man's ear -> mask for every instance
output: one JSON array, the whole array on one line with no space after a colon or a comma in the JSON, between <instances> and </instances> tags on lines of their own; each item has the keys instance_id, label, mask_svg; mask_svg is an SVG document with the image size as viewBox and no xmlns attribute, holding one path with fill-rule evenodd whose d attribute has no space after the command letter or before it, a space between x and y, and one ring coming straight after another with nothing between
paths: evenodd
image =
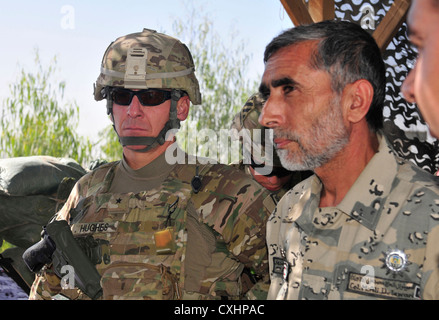
<instances>
[{"instance_id":1,"label":"man's ear","mask_svg":"<svg viewBox=\"0 0 439 320\"><path fill-rule=\"evenodd\" d=\"M356 123L360 121L365 118L373 101L374 91L372 84L368 81L364 79L360 79L351 84L348 85L345 92L347 95L348 101L347 99L348 104L346 112L347 112L347 120L352 123Z\"/></svg>"},{"instance_id":2,"label":"man's ear","mask_svg":"<svg viewBox=\"0 0 439 320\"><path fill-rule=\"evenodd\" d=\"M184 96L180 98L177 104L177 118L181 121L187 120L186 119L188 115L190 105L190 101L189 96Z\"/></svg>"}]
</instances>

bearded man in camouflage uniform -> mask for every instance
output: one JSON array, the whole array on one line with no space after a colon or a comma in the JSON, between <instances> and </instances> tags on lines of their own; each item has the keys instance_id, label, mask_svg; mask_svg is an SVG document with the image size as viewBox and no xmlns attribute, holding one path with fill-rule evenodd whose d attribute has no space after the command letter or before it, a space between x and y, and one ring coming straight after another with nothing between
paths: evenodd
<instances>
[{"instance_id":1,"label":"bearded man in camouflage uniform","mask_svg":"<svg viewBox=\"0 0 439 320\"><path fill-rule=\"evenodd\" d=\"M69 221L73 235L82 245L98 271L104 299L236 299L242 296L240 280L244 266L257 274L267 269L265 238L265 224L270 212L262 204L268 194L252 179L229 166L209 163L184 154L176 145L174 134L181 121L186 119L190 103L198 105L202 102L191 54L185 45L176 39L152 30L145 29L141 32L118 38L110 45L104 55L100 75L96 82L94 94L96 100L107 99L107 108L123 148L123 159L100 167L85 176L77 183L65 205L55 218ZM47 266L35 281L31 295L32 299L49 299L58 293L73 299L86 299L85 293L75 288L61 289L58 275Z\"/></svg>"},{"instance_id":2,"label":"bearded man in camouflage uniform","mask_svg":"<svg viewBox=\"0 0 439 320\"><path fill-rule=\"evenodd\" d=\"M371 35L353 23L337 21L327 21L288 30L272 40L266 48L264 57L265 65L260 91L266 101L260 118L261 124L274 130L274 142L283 166L290 170L312 169L315 174L297 185L283 197L267 224L267 243L269 254L271 284L268 299L439 299L439 188L435 177L411 163L397 158L382 133L385 86L385 68L379 49Z\"/></svg>"}]
</instances>

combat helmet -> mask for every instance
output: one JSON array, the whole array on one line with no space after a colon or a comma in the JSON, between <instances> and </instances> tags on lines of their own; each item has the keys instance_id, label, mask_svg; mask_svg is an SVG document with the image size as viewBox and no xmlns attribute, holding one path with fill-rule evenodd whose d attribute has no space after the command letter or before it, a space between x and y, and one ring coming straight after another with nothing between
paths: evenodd
<instances>
[{"instance_id":1,"label":"combat helmet","mask_svg":"<svg viewBox=\"0 0 439 320\"><path fill-rule=\"evenodd\" d=\"M281 167L281 162L273 148L273 140L266 136L269 130L258 122L258 119L262 111L264 100L258 92L249 97L240 112L237 113L234 118L231 125L231 130L235 129L234 134L239 133L239 136L235 135L235 138L242 138L242 145L244 153L244 163L248 164L252 163L258 165L263 164L269 167ZM251 159L245 159L246 154L251 156ZM255 134L260 132L260 135Z\"/></svg>"},{"instance_id":2,"label":"combat helmet","mask_svg":"<svg viewBox=\"0 0 439 320\"><path fill-rule=\"evenodd\" d=\"M185 44L174 38L151 29L143 29L142 32L130 34L118 38L110 44L105 53L102 60L100 74L94 86L94 96L97 101L107 98L107 113L112 116L113 103L111 93L111 88L142 89L172 89L170 119L157 137L119 137L120 142L124 145L147 145L148 147L139 151L144 152L150 149L155 143L164 144L166 132L170 129L179 128L180 124L177 118L176 105L182 94L187 94L192 104L197 105L201 104L201 96L198 81L194 73L195 69L191 54Z\"/></svg>"}]
</instances>

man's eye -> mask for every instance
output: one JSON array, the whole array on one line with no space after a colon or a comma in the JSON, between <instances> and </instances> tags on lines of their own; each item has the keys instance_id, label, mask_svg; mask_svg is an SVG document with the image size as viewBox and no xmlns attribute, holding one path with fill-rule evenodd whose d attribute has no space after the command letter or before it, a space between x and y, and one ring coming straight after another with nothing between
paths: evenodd
<instances>
[{"instance_id":1,"label":"man's eye","mask_svg":"<svg viewBox=\"0 0 439 320\"><path fill-rule=\"evenodd\" d=\"M268 99L270 95L270 90L260 90L259 93L262 99L263 101L264 99L264 101Z\"/></svg>"},{"instance_id":2,"label":"man's eye","mask_svg":"<svg viewBox=\"0 0 439 320\"><path fill-rule=\"evenodd\" d=\"M293 86L284 86L283 89L284 93L286 93L286 94L291 92L295 90L295 87Z\"/></svg>"}]
</instances>

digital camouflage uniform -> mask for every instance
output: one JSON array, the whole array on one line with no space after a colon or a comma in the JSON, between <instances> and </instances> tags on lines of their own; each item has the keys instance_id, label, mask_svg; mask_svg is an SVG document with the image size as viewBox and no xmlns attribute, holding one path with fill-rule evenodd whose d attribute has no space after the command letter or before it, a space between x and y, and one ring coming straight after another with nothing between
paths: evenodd
<instances>
[{"instance_id":1,"label":"digital camouflage uniform","mask_svg":"<svg viewBox=\"0 0 439 320\"><path fill-rule=\"evenodd\" d=\"M218 164L207 164L205 160L198 162L186 155L184 163L168 163L167 150L177 150L173 145L153 161L139 170L132 170L123 160L101 166L85 176L77 183L65 205L57 215L57 219L69 220L74 237L98 271L104 299L237 299L242 296L241 283L241 274L245 266L257 274L268 271L267 250L265 244L265 226L270 212L264 207L263 200L269 195L251 178L229 166ZM201 98L191 55L187 47L176 39L152 30L145 30L116 39L105 52L95 90L95 100L107 99L107 111L112 116L113 98L111 89L117 87L131 89L163 88L171 91L170 113L169 120L158 137L119 137L122 145L147 145L145 149L135 151L148 152L150 146L164 143L166 131L179 128L176 107L181 91L188 96L193 104L201 104ZM59 278L49 265L41 271L31 290L30 299L47 299L64 296L74 299L87 299L84 293L76 289L62 289ZM193 181L201 181L201 189L197 189Z\"/></svg>"},{"instance_id":2,"label":"digital camouflage uniform","mask_svg":"<svg viewBox=\"0 0 439 320\"><path fill-rule=\"evenodd\" d=\"M340 204L336 207L318 208L322 182L315 175L300 183L285 195L267 223L267 241L269 256L271 284L268 299L439 299L439 273L438 269L439 247L439 186L435 177L412 164L396 157L389 147L384 137L380 136L380 151L373 157Z\"/></svg>"}]
</instances>

